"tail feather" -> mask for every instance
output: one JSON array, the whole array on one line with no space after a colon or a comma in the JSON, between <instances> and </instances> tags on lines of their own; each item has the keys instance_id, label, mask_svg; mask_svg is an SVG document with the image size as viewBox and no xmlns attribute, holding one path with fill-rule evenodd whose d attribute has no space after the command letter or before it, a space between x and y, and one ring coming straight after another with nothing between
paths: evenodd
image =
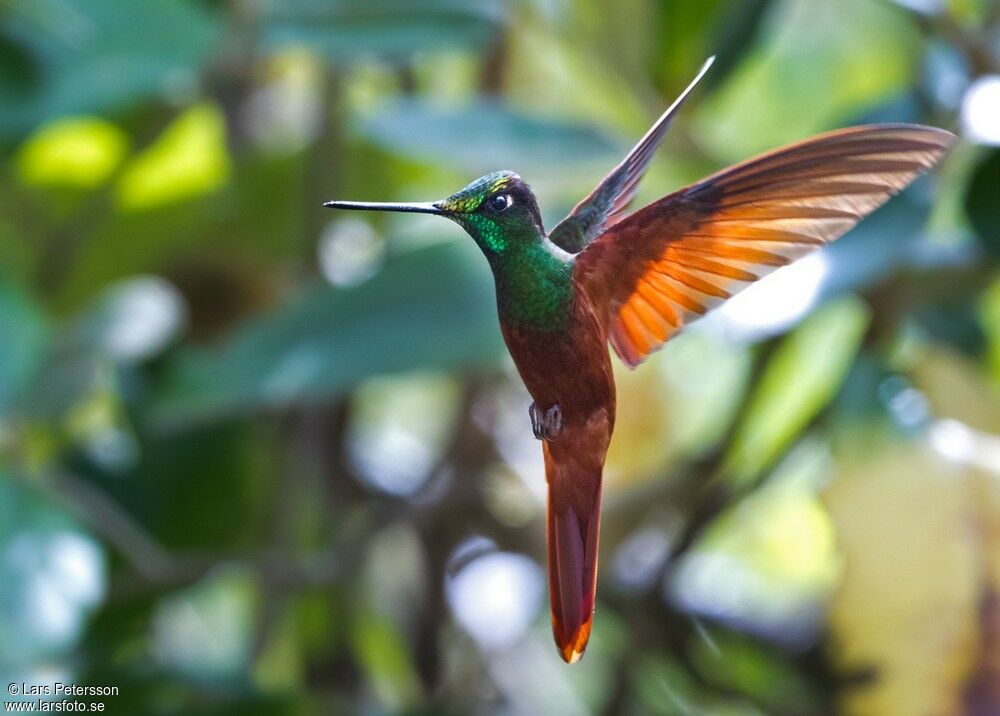
<instances>
[{"instance_id":1,"label":"tail feather","mask_svg":"<svg viewBox=\"0 0 1000 716\"><path fill-rule=\"evenodd\" d=\"M549 486L547 520L549 582L553 632L561 656L568 663L574 663L582 656L590 635L595 603L601 495L601 464L589 465L577 455L553 455L547 442L543 444L547 482Z\"/></svg>"}]
</instances>

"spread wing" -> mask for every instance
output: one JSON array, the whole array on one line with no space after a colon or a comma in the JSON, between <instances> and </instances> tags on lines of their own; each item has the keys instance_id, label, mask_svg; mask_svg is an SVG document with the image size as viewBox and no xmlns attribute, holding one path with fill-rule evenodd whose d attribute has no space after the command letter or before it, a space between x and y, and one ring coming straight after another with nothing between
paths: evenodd
<instances>
[{"instance_id":1,"label":"spread wing","mask_svg":"<svg viewBox=\"0 0 1000 716\"><path fill-rule=\"evenodd\" d=\"M606 231L577 257L574 276L596 305L606 307L610 341L621 358L633 367L686 325L760 277L841 236L941 158L956 137L947 131L923 126L898 124L855 127L824 134L741 163L642 208Z\"/></svg>"},{"instance_id":2,"label":"spread wing","mask_svg":"<svg viewBox=\"0 0 1000 716\"><path fill-rule=\"evenodd\" d=\"M607 175L595 189L585 198L558 224L549 233L549 239L569 253L577 253L604 231L622 218L635 193L637 187L673 118L680 109L691 92L714 62L715 57L710 57L704 64L696 77L642 138L619 165Z\"/></svg>"}]
</instances>

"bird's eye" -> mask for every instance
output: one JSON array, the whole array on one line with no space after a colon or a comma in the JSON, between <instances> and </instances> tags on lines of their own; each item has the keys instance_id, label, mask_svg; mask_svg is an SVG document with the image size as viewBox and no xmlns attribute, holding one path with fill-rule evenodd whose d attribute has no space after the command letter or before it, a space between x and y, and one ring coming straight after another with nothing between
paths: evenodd
<instances>
[{"instance_id":1,"label":"bird's eye","mask_svg":"<svg viewBox=\"0 0 1000 716\"><path fill-rule=\"evenodd\" d=\"M512 203L511 197L506 194L497 194L489 199L489 205L490 209L496 212L501 212L507 209Z\"/></svg>"}]
</instances>

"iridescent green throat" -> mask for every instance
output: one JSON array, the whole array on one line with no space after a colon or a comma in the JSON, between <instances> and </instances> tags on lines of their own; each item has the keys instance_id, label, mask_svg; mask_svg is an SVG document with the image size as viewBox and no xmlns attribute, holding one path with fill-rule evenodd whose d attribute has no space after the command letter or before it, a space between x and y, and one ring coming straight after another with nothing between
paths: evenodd
<instances>
[{"instance_id":1,"label":"iridescent green throat","mask_svg":"<svg viewBox=\"0 0 1000 716\"><path fill-rule=\"evenodd\" d=\"M542 330L558 330L568 325L573 291L572 275L573 269L573 257L552 244L534 223L507 222L502 226L490 217L477 214L463 216L463 222L488 259L494 274L497 294L498 311L502 321L514 326Z\"/></svg>"},{"instance_id":2,"label":"iridescent green throat","mask_svg":"<svg viewBox=\"0 0 1000 716\"><path fill-rule=\"evenodd\" d=\"M497 171L479 178L457 193L437 204L451 219L459 223L473 238L489 261L495 277L499 315L502 322L512 326L554 331L568 327L573 296L573 257L547 239L533 194L516 173L509 171ZM484 203L499 196L508 200L499 210Z\"/></svg>"},{"instance_id":3,"label":"iridescent green throat","mask_svg":"<svg viewBox=\"0 0 1000 716\"><path fill-rule=\"evenodd\" d=\"M572 259L553 252L548 240L543 237L542 241L523 244L512 250L493 263L500 318L516 326L545 330L560 330L568 325L573 295L572 271L573 267Z\"/></svg>"}]
</instances>

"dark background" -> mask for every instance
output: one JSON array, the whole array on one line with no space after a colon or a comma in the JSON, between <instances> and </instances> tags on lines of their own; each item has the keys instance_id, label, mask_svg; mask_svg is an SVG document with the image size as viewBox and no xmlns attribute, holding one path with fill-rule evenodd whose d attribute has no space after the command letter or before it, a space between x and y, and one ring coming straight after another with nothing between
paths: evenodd
<instances>
[{"instance_id":1,"label":"dark background","mask_svg":"<svg viewBox=\"0 0 1000 716\"><path fill-rule=\"evenodd\" d=\"M119 686L121 695L103 700L112 713L1000 714L1000 151L1000 4L986 0L498 1L416 0L3 0L0 14L0 679ZM514 168L535 188L550 227L621 157L712 53L720 58L673 128L641 188L642 204L751 154L828 129L866 121L917 121L952 129L963 137L945 163L829 249L767 279L679 337L634 373L618 366L620 418L608 462L599 597L592 643L581 665L563 666L550 640L544 580L544 477L526 413L529 400L501 346L486 263L457 227L433 217L336 214L320 208L325 199L436 200L490 169Z\"/></svg>"}]
</instances>

